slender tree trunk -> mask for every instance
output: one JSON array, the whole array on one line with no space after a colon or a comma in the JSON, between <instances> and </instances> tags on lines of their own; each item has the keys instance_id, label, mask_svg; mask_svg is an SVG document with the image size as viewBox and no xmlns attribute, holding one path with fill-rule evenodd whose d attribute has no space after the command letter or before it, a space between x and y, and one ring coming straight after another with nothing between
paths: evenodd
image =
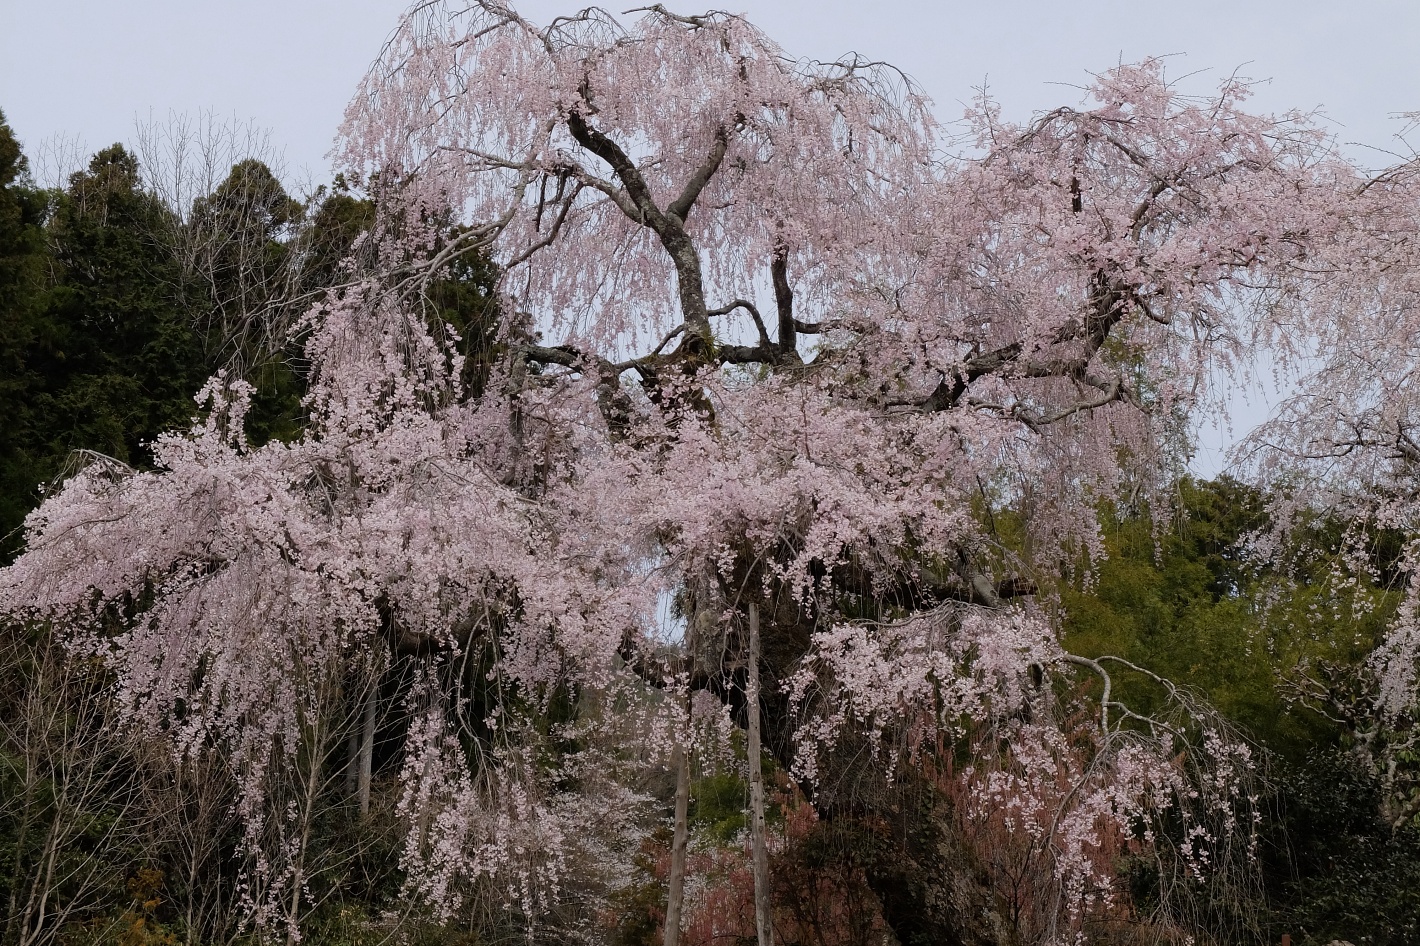
<instances>
[{"instance_id":1,"label":"slender tree trunk","mask_svg":"<svg viewBox=\"0 0 1420 946\"><path fill-rule=\"evenodd\" d=\"M358 784L359 812L362 819L368 816L370 806L373 750L376 731L376 708L379 688L377 679L372 683L365 700L360 749L358 763Z\"/></svg>"},{"instance_id":2,"label":"slender tree trunk","mask_svg":"<svg viewBox=\"0 0 1420 946\"><path fill-rule=\"evenodd\" d=\"M759 618L757 604L750 603L748 616L749 626L747 698L748 742L747 752L750 784L752 859L754 879L756 928L759 946L772 946L773 937L767 852L765 834L764 789L761 759L762 755L759 662Z\"/></svg>"},{"instance_id":3,"label":"slender tree trunk","mask_svg":"<svg viewBox=\"0 0 1420 946\"><path fill-rule=\"evenodd\" d=\"M356 798L358 791L358 777L361 741L361 731L352 728L347 737L346 746L346 760L344 790L347 798Z\"/></svg>"},{"instance_id":4,"label":"slender tree trunk","mask_svg":"<svg viewBox=\"0 0 1420 946\"><path fill-rule=\"evenodd\" d=\"M688 838L688 807L690 788L689 747L679 742L673 750L673 763L677 771L674 832L672 846L664 940L665 946L678 946L679 941L684 893L684 880Z\"/></svg>"}]
</instances>

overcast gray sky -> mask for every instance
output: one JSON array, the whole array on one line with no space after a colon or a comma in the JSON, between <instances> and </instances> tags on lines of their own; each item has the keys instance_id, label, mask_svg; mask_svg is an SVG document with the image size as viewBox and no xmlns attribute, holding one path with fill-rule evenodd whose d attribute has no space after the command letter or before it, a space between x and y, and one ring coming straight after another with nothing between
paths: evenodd
<instances>
[{"instance_id":1,"label":"overcast gray sky","mask_svg":"<svg viewBox=\"0 0 1420 946\"><path fill-rule=\"evenodd\" d=\"M1184 86L1202 92L1233 71L1264 81L1252 104L1259 111L1322 109L1354 160L1375 167L1391 161L1373 148L1406 151L1393 136L1407 125L1395 114L1420 110L1420 0L1060 0L1007 0L951 3L922 0L709 0L747 15L794 55L826 59L851 51L893 63L914 77L936 101L939 119L955 120L975 88L985 82L1010 118L1027 119L1034 111L1077 102L1090 73L1150 56L1176 55L1169 70L1176 75L1200 72ZM29 153L58 134L77 137L89 150L133 138L134 122L208 110L268 129L294 181L328 179L326 156L348 98L406 4L402 0L0 0L0 107ZM580 7L586 0L523 0L518 9L539 23ZM698 13L700 4L666 1L672 9ZM1239 428L1263 408L1239 411ZM610 9L645 5L649 0L624 0ZM1200 471L1210 472L1217 462L1200 456Z\"/></svg>"},{"instance_id":2,"label":"overcast gray sky","mask_svg":"<svg viewBox=\"0 0 1420 946\"><path fill-rule=\"evenodd\" d=\"M721 0L728 8L741 10L794 54L829 59L851 50L894 63L916 78L936 101L940 119L956 119L974 87L986 81L1011 118L1079 99L1075 86L1117 61L1176 53L1175 74L1207 70L1193 82L1200 88L1235 69L1267 83L1253 103L1261 110L1324 108L1344 139L1394 149L1392 135L1405 125L1388 116L1420 107L1420 3L1415 0L1230 0L1111 0L963 2L802 0ZM78 136L91 149L131 137L135 119L209 110L268 127L292 171L325 177L325 156L350 92L404 8L403 0L0 0L0 106L28 150L59 132ZM538 22L579 7L581 0L527 0L518 7Z\"/></svg>"}]
</instances>

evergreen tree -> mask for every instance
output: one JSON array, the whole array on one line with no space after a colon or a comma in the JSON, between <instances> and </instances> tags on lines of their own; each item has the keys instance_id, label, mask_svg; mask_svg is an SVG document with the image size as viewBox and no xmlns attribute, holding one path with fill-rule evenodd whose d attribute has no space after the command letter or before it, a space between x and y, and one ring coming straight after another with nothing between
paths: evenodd
<instances>
[{"instance_id":1,"label":"evergreen tree","mask_svg":"<svg viewBox=\"0 0 1420 946\"><path fill-rule=\"evenodd\" d=\"M179 293L183 276L169 249L157 237L168 224L169 210L141 187L137 160L120 145L96 153L86 171L72 175L68 189L58 198L50 228L56 267L56 284L52 292L51 315L57 330L56 344L41 367L48 381L40 403L60 422L49 430L47 448L58 457L80 448L97 450L129 464L144 465L150 457L144 445L163 431L185 424L195 410L191 398L206 376L201 350Z\"/></svg>"},{"instance_id":2,"label":"evergreen tree","mask_svg":"<svg viewBox=\"0 0 1420 946\"><path fill-rule=\"evenodd\" d=\"M38 500L42 485L63 474L77 450L93 451L139 467L152 461L147 446L159 433L185 424L195 411L192 396L207 375L199 342L182 301L185 278L170 248L159 237L173 226L168 209L142 188L136 159L119 144L98 152L85 170L73 175L66 190L46 196L18 184L24 166L7 128L3 225L4 318L0 351L6 369L0 392L7 413L0 487L0 527L8 537L1 552L8 560L19 548L19 521Z\"/></svg>"},{"instance_id":3,"label":"evergreen tree","mask_svg":"<svg viewBox=\"0 0 1420 946\"><path fill-rule=\"evenodd\" d=\"M18 547L18 528L37 497L35 486L45 475L26 433L34 424L27 395L39 381L26 355L48 339L44 308L44 279L46 256L42 226L45 213L45 196L29 184L26 160L18 142L0 112L0 413L5 419L0 425L0 562L9 561Z\"/></svg>"}]
</instances>

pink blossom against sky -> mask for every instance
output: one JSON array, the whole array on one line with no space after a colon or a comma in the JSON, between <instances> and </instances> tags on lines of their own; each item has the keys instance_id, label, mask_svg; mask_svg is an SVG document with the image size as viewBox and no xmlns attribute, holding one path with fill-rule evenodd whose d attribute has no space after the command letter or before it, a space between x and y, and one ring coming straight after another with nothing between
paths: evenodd
<instances>
[{"instance_id":1,"label":"pink blossom against sky","mask_svg":"<svg viewBox=\"0 0 1420 946\"><path fill-rule=\"evenodd\" d=\"M724 6L741 10L793 55L830 60L850 51L893 63L913 77L936 102L939 119L953 121L979 85L986 84L1009 120L1023 120L1033 112L1078 101L1090 74L1124 61L1177 53L1170 71L1204 94L1232 71L1265 81L1250 106L1257 111L1322 110L1353 160L1370 167L1385 166L1410 149L1394 137L1408 122L1397 114L1420 109L1420 3L1406 0L1203 0L1003 0L951 3L944 0L733 0ZM328 153L346 103L406 5L402 0L253 0L219 3L208 0L0 0L0 107L31 155L63 136L89 150L133 138L136 123L207 111L265 128L284 159L283 175L298 189L330 178ZM1204 428L1195 470L1208 475L1222 468L1224 446L1268 414L1270 385L1260 384L1248 404L1234 399L1234 432ZM585 0L524 0L517 8L539 23L577 9ZM701 4L670 3L677 12L700 12ZM631 0L612 9L641 5L645 0Z\"/></svg>"},{"instance_id":2,"label":"pink blossom against sky","mask_svg":"<svg viewBox=\"0 0 1420 946\"><path fill-rule=\"evenodd\" d=\"M1394 113L1420 109L1420 4L1406 0L1195 0L1003 0L953 3L942 0L736 0L726 6L741 10L794 55L831 59L851 50L896 64L915 78L937 102L939 118L953 120L975 87L986 81L1010 119L1076 100L1089 73L1149 56L1179 53L1175 74L1207 70L1197 81L1200 92L1234 69L1269 82L1253 103L1261 111L1324 108L1345 140L1396 149L1392 136L1406 125ZM0 106L28 150L59 133L78 137L90 149L131 138L135 121L208 110L265 127L285 153L288 176L318 180L327 177L325 157L351 91L404 10L403 0L127 0L3 0L0 11ZM582 0L525 0L518 9L539 23L582 6ZM1370 165L1389 162L1354 147L1352 156ZM670 3L677 12L700 12L698 4Z\"/></svg>"}]
</instances>

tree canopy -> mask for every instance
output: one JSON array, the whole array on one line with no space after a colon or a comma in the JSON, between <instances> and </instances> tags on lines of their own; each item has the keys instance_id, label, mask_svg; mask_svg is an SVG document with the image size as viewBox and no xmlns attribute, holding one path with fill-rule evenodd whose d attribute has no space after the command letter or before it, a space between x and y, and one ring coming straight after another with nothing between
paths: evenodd
<instances>
[{"instance_id":1,"label":"tree canopy","mask_svg":"<svg viewBox=\"0 0 1420 946\"><path fill-rule=\"evenodd\" d=\"M1269 936L1249 871L1267 842L1261 740L1290 765L1348 748L1394 831L1416 816L1409 731L1416 658L1408 344L1383 326L1411 310L1413 168L1364 176L1305 118L1251 115L1246 85L1230 78L1206 99L1183 96L1154 59L1102 73L1081 102L1014 125L984 96L968 113L975 153L961 158L912 81L879 62L795 60L740 16L587 10L540 27L495 0L414 6L355 95L340 136L338 184L298 202L262 162L246 158L188 209L164 206L123 147L102 150L61 194L30 189L14 141L0 125L0 290L16 417L5 482L17 484L80 445L90 459L26 520L23 553L0 574L0 609L15 626L50 627L113 676L114 719L160 736L176 764L220 772L238 822L230 844L247 923L296 942L321 900L316 836L336 781L368 819L374 778L387 778L401 896L441 923L466 915L492 890L524 935L574 927L624 894L648 843L655 773L670 763L678 780L665 935L676 942L690 819L690 756L734 758L743 726L782 779L784 831L832 832L883 925L900 943L1082 942L1150 905L1153 936ZM1212 385L1259 345L1314 373L1252 451L1259 485L1180 480L1190 414L1223 394Z\"/></svg>"}]
</instances>

